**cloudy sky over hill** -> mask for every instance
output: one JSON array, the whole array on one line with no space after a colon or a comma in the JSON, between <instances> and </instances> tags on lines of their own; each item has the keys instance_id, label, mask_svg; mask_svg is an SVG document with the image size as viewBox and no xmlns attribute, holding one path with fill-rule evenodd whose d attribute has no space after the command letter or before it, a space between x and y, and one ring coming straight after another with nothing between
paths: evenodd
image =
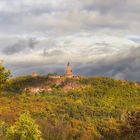
<instances>
[{"instance_id":1,"label":"cloudy sky over hill","mask_svg":"<svg viewBox=\"0 0 140 140\"><path fill-rule=\"evenodd\" d=\"M46 74L49 72L54 72L63 73L65 70L65 65L69 60L73 67L75 73L86 75L100 75L109 76L121 79L135 80L140 81L140 15L139 17L140 9L140 1L138 0L86 0L13 0L12 1L6 0L0 0L0 58L5 60L5 67L12 69L12 75L29 74L33 71L37 71L42 74Z\"/></svg>"}]
</instances>

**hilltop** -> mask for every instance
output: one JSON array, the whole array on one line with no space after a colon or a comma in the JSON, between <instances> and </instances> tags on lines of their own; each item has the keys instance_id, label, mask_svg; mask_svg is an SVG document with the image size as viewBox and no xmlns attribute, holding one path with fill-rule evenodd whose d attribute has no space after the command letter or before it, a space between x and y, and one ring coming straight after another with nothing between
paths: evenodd
<instances>
[{"instance_id":1,"label":"hilltop","mask_svg":"<svg viewBox=\"0 0 140 140\"><path fill-rule=\"evenodd\" d=\"M37 77L29 76L22 76L18 77L12 78L7 81L7 85L5 89L5 91L15 92L19 92L19 93L23 92L30 93L32 94L45 92L52 91L55 89L60 90L67 91L81 88L85 85L80 82L80 78L77 79L73 78L68 78L64 77L60 78L54 78L47 76L35 76Z\"/></svg>"},{"instance_id":2,"label":"hilltop","mask_svg":"<svg viewBox=\"0 0 140 140\"><path fill-rule=\"evenodd\" d=\"M23 77L17 77L9 79L6 86L4 91L0 96L0 119L10 125L14 123L22 112L28 111L40 126L44 139L50 139L59 140L66 139L70 140L74 139L79 140L94 140L92 139L123 140L136 140L139 136L139 130L133 133L135 129L139 128L140 120L139 122L140 102L140 87L138 83L119 80L115 80L110 78L102 77L81 77L77 79L69 78L49 78L46 76L39 76L35 77L31 76L25 76ZM131 123L132 119L128 118L134 118L135 122ZM39 89L36 91L32 90L34 89Z\"/></svg>"}]
</instances>

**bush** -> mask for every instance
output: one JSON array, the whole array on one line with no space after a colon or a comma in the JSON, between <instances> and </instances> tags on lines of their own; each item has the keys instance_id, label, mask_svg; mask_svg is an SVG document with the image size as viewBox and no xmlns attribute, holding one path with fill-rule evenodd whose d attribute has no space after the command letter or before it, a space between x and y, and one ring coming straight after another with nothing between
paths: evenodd
<instances>
[{"instance_id":1,"label":"bush","mask_svg":"<svg viewBox=\"0 0 140 140\"><path fill-rule=\"evenodd\" d=\"M29 114L25 113L26 114L22 114L19 119L15 124L16 125L14 125L9 128L8 128L7 132L6 137L8 140L43 140L41 136L41 131L40 133L39 127L30 116Z\"/></svg>"}]
</instances>

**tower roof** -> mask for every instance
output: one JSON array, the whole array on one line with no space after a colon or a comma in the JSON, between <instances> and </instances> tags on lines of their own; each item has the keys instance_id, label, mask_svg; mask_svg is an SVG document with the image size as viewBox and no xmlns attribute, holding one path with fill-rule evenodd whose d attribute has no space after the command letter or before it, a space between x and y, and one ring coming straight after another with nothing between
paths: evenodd
<instances>
[{"instance_id":1,"label":"tower roof","mask_svg":"<svg viewBox=\"0 0 140 140\"><path fill-rule=\"evenodd\" d=\"M67 65L70 65L70 62L68 62Z\"/></svg>"}]
</instances>

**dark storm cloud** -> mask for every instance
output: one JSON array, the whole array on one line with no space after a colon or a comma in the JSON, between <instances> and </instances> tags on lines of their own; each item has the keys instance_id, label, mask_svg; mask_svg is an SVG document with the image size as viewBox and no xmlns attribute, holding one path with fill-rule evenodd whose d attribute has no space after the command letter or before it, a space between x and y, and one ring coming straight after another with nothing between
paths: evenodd
<instances>
[{"instance_id":1,"label":"dark storm cloud","mask_svg":"<svg viewBox=\"0 0 140 140\"><path fill-rule=\"evenodd\" d=\"M15 54L24 50L25 48L24 43L23 45L23 41L22 43L21 41L17 43L10 46L7 46L3 51L2 50L3 54L10 55Z\"/></svg>"},{"instance_id":2,"label":"dark storm cloud","mask_svg":"<svg viewBox=\"0 0 140 140\"><path fill-rule=\"evenodd\" d=\"M32 38L31 38L27 40L20 40L16 43L6 47L2 50L2 53L6 55L12 55L23 51L28 48L33 49L34 49L37 43L38 43L36 39Z\"/></svg>"},{"instance_id":3,"label":"dark storm cloud","mask_svg":"<svg viewBox=\"0 0 140 140\"><path fill-rule=\"evenodd\" d=\"M86 64L81 65L76 71L81 71L81 74L92 75L99 75L111 77L114 77L118 79L124 79L131 80L140 81L140 47L136 48L132 48L127 51L129 52L122 52L116 55L110 56L112 57L107 57L101 60L97 61L96 62L96 63L93 62Z\"/></svg>"}]
</instances>

